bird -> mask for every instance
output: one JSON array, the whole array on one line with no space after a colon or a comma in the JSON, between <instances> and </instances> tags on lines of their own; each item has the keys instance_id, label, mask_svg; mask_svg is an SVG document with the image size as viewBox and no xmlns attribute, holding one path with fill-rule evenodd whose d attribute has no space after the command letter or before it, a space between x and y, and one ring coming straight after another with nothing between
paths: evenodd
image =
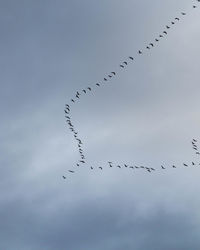
<instances>
[{"instance_id":1,"label":"bird","mask_svg":"<svg viewBox=\"0 0 200 250\"><path fill-rule=\"evenodd\" d=\"M121 68L124 68L124 65L120 65Z\"/></svg>"},{"instance_id":2,"label":"bird","mask_svg":"<svg viewBox=\"0 0 200 250\"><path fill-rule=\"evenodd\" d=\"M151 170L149 169L146 170L149 172L151 172Z\"/></svg>"},{"instance_id":3,"label":"bird","mask_svg":"<svg viewBox=\"0 0 200 250\"><path fill-rule=\"evenodd\" d=\"M68 171L68 172L73 173L75 173L75 171L69 170Z\"/></svg>"},{"instance_id":4,"label":"bird","mask_svg":"<svg viewBox=\"0 0 200 250\"><path fill-rule=\"evenodd\" d=\"M174 165L171 167L176 168L176 166Z\"/></svg>"},{"instance_id":5,"label":"bird","mask_svg":"<svg viewBox=\"0 0 200 250\"><path fill-rule=\"evenodd\" d=\"M100 166L99 169L103 170L102 166L101 168Z\"/></svg>"},{"instance_id":6,"label":"bird","mask_svg":"<svg viewBox=\"0 0 200 250\"><path fill-rule=\"evenodd\" d=\"M174 19L179 21L180 19L177 17Z\"/></svg>"},{"instance_id":7,"label":"bird","mask_svg":"<svg viewBox=\"0 0 200 250\"><path fill-rule=\"evenodd\" d=\"M193 5L193 8L196 8L198 6Z\"/></svg>"},{"instance_id":8,"label":"bird","mask_svg":"<svg viewBox=\"0 0 200 250\"><path fill-rule=\"evenodd\" d=\"M158 40L160 39L155 39L156 42L160 41Z\"/></svg>"},{"instance_id":9,"label":"bird","mask_svg":"<svg viewBox=\"0 0 200 250\"><path fill-rule=\"evenodd\" d=\"M185 12L181 12L182 15L186 15L186 13Z\"/></svg>"},{"instance_id":10,"label":"bird","mask_svg":"<svg viewBox=\"0 0 200 250\"><path fill-rule=\"evenodd\" d=\"M91 91L91 88L90 87L86 88L90 91Z\"/></svg>"},{"instance_id":11,"label":"bird","mask_svg":"<svg viewBox=\"0 0 200 250\"><path fill-rule=\"evenodd\" d=\"M95 84L98 86L100 86L100 84L98 83Z\"/></svg>"},{"instance_id":12,"label":"bird","mask_svg":"<svg viewBox=\"0 0 200 250\"><path fill-rule=\"evenodd\" d=\"M188 165L184 163L182 164L187 167L188 167Z\"/></svg>"},{"instance_id":13,"label":"bird","mask_svg":"<svg viewBox=\"0 0 200 250\"><path fill-rule=\"evenodd\" d=\"M79 95L81 94L77 91L77 93L75 94Z\"/></svg>"},{"instance_id":14,"label":"bird","mask_svg":"<svg viewBox=\"0 0 200 250\"><path fill-rule=\"evenodd\" d=\"M129 55L129 59L134 60L134 58L130 56Z\"/></svg>"},{"instance_id":15,"label":"bird","mask_svg":"<svg viewBox=\"0 0 200 250\"><path fill-rule=\"evenodd\" d=\"M81 91L85 92L83 93L86 93L86 90L85 89Z\"/></svg>"},{"instance_id":16,"label":"bird","mask_svg":"<svg viewBox=\"0 0 200 250\"><path fill-rule=\"evenodd\" d=\"M114 75L116 75L116 73L114 72L110 72Z\"/></svg>"},{"instance_id":17,"label":"bird","mask_svg":"<svg viewBox=\"0 0 200 250\"><path fill-rule=\"evenodd\" d=\"M161 168L164 169L166 168L161 165Z\"/></svg>"},{"instance_id":18,"label":"bird","mask_svg":"<svg viewBox=\"0 0 200 250\"><path fill-rule=\"evenodd\" d=\"M109 78L112 78L112 75L108 75Z\"/></svg>"},{"instance_id":19,"label":"bird","mask_svg":"<svg viewBox=\"0 0 200 250\"><path fill-rule=\"evenodd\" d=\"M121 168L121 166L119 165L116 167Z\"/></svg>"},{"instance_id":20,"label":"bird","mask_svg":"<svg viewBox=\"0 0 200 250\"><path fill-rule=\"evenodd\" d=\"M196 154L200 155L200 152L196 152Z\"/></svg>"},{"instance_id":21,"label":"bird","mask_svg":"<svg viewBox=\"0 0 200 250\"><path fill-rule=\"evenodd\" d=\"M139 167L137 166L134 167L137 169L139 169Z\"/></svg>"},{"instance_id":22,"label":"bird","mask_svg":"<svg viewBox=\"0 0 200 250\"><path fill-rule=\"evenodd\" d=\"M149 168L153 171L155 171L155 169L153 168Z\"/></svg>"},{"instance_id":23,"label":"bird","mask_svg":"<svg viewBox=\"0 0 200 250\"><path fill-rule=\"evenodd\" d=\"M105 79L104 77L104 81L107 81L106 77Z\"/></svg>"},{"instance_id":24,"label":"bird","mask_svg":"<svg viewBox=\"0 0 200 250\"><path fill-rule=\"evenodd\" d=\"M163 35L159 35L159 37L163 37Z\"/></svg>"},{"instance_id":25,"label":"bird","mask_svg":"<svg viewBox=\"0 0 200 250\"><path fill-rule=\"evenodd\" d=\"M135 169L133 168L135 167L131 166L128 168Z\"/></svg>"},{"instance_id":26,"label":"bird","mask_svg":"<svg viewBox=\"0 0 200 250\"><path fill-rule=\"evenodd\" d=\"M122 62L126 65L128 64L126 61Z\"/></svg>"},{"instance_id":27,"label":"bird","mask_svg":"<svg viewBox=\"0 0 200 250\"><path fill-rule=\"evenodd\" d=\"M167 24L166 27L167 29L171 29L170 28Z\"/></svg>"},{"instance_id":28,"label":"bird","mask_svg":"<svg viewBox=\"0 0 200 250\"><path fill-rule=\"evenodd\" d=\"M129 166L125 164L123 165L127 168Z\"/></svg>"},{"instance_id":29,"label":"bird","mask_svg":"<svg viewBox=\"0 0 200 250\"><path fill-rule=\"evenodd\" d=\"M148 46L146 46L146 49L150 49L150 47Z\"/></svg>"},{"instance_id":30,"label":"bird","mask_svg":"<svg viewBox=\"0 0 200 250\"><path fill-rule=\"evenodd\" d=\"M80 166L78 163L75 165Z\"/></svg>"},{"instance_id":31,"label":"bird","mask_svg":"<svg viewBox=\"0 0 200 250\"><path fill-rule=\"evenodd\" d=\"M193 167L195 164L193 161L192 163Z\"/></svg>"},{"instance_id":32,"label":"bird","mask_svg":"<svg viewBox=\"0 0 200 250\"><path fill-rule=\"evenodd\" d=\"M76 102L72 99L71 100L72 102Z\"/></svg>"},{"instance_id":33,"label":"bird","mask_svg":"<svg viewBox=\"0 0 200 250\"><path fill-rule=\"evenodd\" d=\"M79 95L76 95L76 98L79 98Z\"/></svg>"},{"instance_id":34,"label":"bird","mask_svg":"<svg viewBox=\"0 0 200 250\"><path fill-rule=\"evenodd\" d=\"M66 114L69 114L69 112L65 110L64 110Z\"/></svg>"},{"instance_id":35,"label":"bird","mask_svg":"<svg viewBox=\"0 0 200 250\"><path fill-rule=\"evenodd\" d=\"M140 168L144 169L145 167L144 166L140 166Z\"/></svg>"},{"instance_id":36,"label":"bird","mask_svg":"<svg viewBox=\"0 0 200 250\"><path fill-rule=\"evenodd\" d=\"M80 161L81 163L85 163L85 161L81 160Z\"/></svg>"},{"instance_id":37,"label":"bird","mask_svg":"<svg viewBox=\"0 0 200 250\"><path fill-rule=\"evenodd\" d=\"M142 51L140 50L137 52L140 54L142 54Z\"/></svg>"},{"instance_id":38,"label":"bird","mask_svg":"<svg viewBox=\"0 0 200 250\"><path fill-rule=\"evenodd\" d=\"M162 32L165 34L167 34L167 32L165 31Z\"/></svg>"},{"instance_id":39,"label":"bird","mask_svg":"<svg viewBox=\"0 0 200 250\"><path fill-rule=\"evenodd\" d=\"M92 165L90 168L93 170L93 169Z\"/></svg>"},{"instance_id":40,"label":"bird","mask_svg":"<svg viewBox=\"0 0 200 250\"><path fill-rule=\"evenodd\" d=\"M176 24L174 23L176 22L171 22L172 25Z\"/></svg>"},{"instance_id":41,"label":"bird","mask_svg":"<svg viewBox=\"0 0 200 250\"><path fill-rule=\"evenodd\" d=\"M154 44L152 43L148 44L151 45L153 48L154 46Z\"/></svg>"},{"instance_id":42,"label":"bird","mask_svg":"<svg viewBox=\"0 0 200 250\"><path fill-rule=\"evenodd\" d=\"M195 139L192 140L195 142L197 142L197 140Z\"/></svg>"},{"instance_id":43,"label":"bird","mask_svg":"<svg viewBox=\"0 0 200 250\"><path fill-rule=\"evenodd\" d=\"M62 175L63 179L67 179L65 178L67 177L63 176Z\"/></svg>"}]
</instances>

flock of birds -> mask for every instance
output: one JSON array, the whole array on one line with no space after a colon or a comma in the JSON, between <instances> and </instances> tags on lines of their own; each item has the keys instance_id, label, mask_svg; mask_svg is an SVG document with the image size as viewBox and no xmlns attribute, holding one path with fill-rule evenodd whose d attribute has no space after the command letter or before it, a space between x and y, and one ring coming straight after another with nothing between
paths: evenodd
<instances>
[{"instance_id":1,"label":"flock of birds","mask_svg":"<svg viewBox=\"0 0 200 250\"><path fill-rule=\"evenodd\" d=\"M79 161L76 164L77 167L81 166L82 164L86 164L86 159L83 148L83 143L81 139L79 137L78 131L76 130L74 126L70 115L71 111L71 105L67 104L65 104L65 111L64 109L66 121L71 132L72 132L75 139L77 143L77 146L80 157ZM158 37L154 39L154 42L151 42L143 49L138 50L137 54L140 55L144 54L145 51L150 50L156 46L164 37L168 35L168 31L178 22L182 19L181 18L187 14L186 12L182 12L181 11L180 16L175 17L170 23L170 25L165 25L165 30L160 33ZM89 93L95 90L94 89L94 88L98 88L107 83L118 74L118 71L111 71L108 75L104 77L102 81L94 84L93 86L89 86L82 90L76 92L74 97L70 100L72 105L73 104L81 99L81 96ZM142 166L134 166L126 164L120 165L114 165L113 162L108 162L108 165L110 168L115 167L119 168L119 169L123 167L133 169L142 169L147 171L150 172L156 171L156 169L154 168ZM119 68L123 70L124 69L125 69L128 64L132 63L135 59L133 56L129 56L128 58L119 64ZM200 155L200 152L198 148L197 143L198 143L196 139L192 139L192 145L193 149L197 155ZM199 165L200 167L200 163L191 162L193 163L189 164L183 163L183 167L195 166ZM103 170L103 167L96 167L91 166L90 168L91 170L98 169ZM159 167L163 170L167 168L166 167L162 165ZM75 173L75 170L68 170L69 173ZM192 5L192 8L195 9L197 8L197 5ZM172 168L177 168L177 166L172 164ZM63 179L66 179L66 176L62 175ZM196 2L200 3L200 0L196 0Z\"/></svg>"}]
</instances>

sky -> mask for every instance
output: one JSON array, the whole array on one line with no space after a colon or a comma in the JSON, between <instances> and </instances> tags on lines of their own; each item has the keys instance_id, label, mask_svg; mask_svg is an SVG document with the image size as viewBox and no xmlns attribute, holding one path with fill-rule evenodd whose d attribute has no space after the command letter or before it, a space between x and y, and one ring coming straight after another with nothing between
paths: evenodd
<instances>
[{"instance_id":1,"label":"sky","mask_svg":"<svg viewBox=\"0 0 200 250\"><path fill-rule=\"evenodd\" d=\"M200 158L192 148L191 140L194 138L200 141L199 125L200 121L199 112L200 102L199 95L200 35L199 31L200 3L190 0L174 1L104 0L98 1L82 0L42 0L0 0L0 30L1 34L0 59L0 110L1 114L0 135L0 249L11 250L137 250L200 250L200 205L199 192ZM70 104L71 118L83 144L86 163L77 168L76 164L80 157L77 148L77 144L65 121L64 110L66 103ZM152 167L157 170L150 172L127 168L109 168L108 161L112 161L115 166L123 164ZM171 27L158 43L154 41L166 28L166 24ZM116 76L106 83L102 80L115 70ZM81 98L74 103L69 100L75 97L77 91L81 92ZM118 66L127 59L128 65L123 69ZM85 94L81 90L91 86L92 91ZM149 50L145 48L151 41L156 45ZM180 18L174 25L170 25L176 16ZM103 83L101 87L95 86L97 82ZM187 16L182 16L180 12L186 12ZM182 163L187 163L190 167L184 167ZM139 55L137 50L142 50L143 54ZM75 169L75 174L67 172ZM134 62L127 58L133 56ZM161 165L165 166L165 170L161 169ZM193 160L195 166L190 166ZM199 7L193 9L194 4Z\"/></svg>"}]
</instances>

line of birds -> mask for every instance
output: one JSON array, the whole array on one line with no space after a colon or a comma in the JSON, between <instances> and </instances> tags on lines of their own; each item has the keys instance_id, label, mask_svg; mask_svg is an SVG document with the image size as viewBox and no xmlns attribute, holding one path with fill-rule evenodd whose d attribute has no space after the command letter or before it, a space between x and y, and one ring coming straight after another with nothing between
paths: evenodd
<instances>
[{"instance_id":1,"label":"line of birds","mask_svg":"<svg viewBox=\"0 0 200 250\"><path fill-rule=\"evenodd\" d=\"M166 167L167 166L162 165L158 168L148 167L144 166L140 166L136 165L124 164L118 165L120 164L114 164L113 162L109 161L108 162L108 167L111 168L116 168L123 169L121 168L132 169L142 169L150 173L155 171L164 170L171 168L175 169L178 168L183 167L200 166L200 163L197 163L193 161L190 164L188 163L183 162L181 166L176 165L174 164L170 166ZM100 169L101 171L105 168L101 166L96 167L92 166L90 166L91 171L92 170L96 170ZM196 145L197 148L197 140L195 139L192 140L192 145ZM74 173L77 171L73 170L68 170L69 173ZM66 176L62 176L64 180L65 178L66 180Z\"/></svg>"},{"instance_id":2,"label":"line of birds","mask_svg":"<svg viewBox=\"0 0 200 250\"><path fill-rule=\"evenodd\" d=\"M64 109L66 121L68 124L70 130L73 134L74 137L77 142L77 146L80 157L79 161L76 164L77 168L78 167L82 164L86 163L86 159L82 146L83 145L82 141L78 136L78 132L76 131L74 126L72 122L71 115L70 117L71 108L69 104L65 104L65 111ZM176 17L171 21L171 25L165 25L166 29L160 34L158 38L155 38L155 42L156 43L151 42L146 46L145 50L150 50L155 47L155 44L157 44L160 40L161 39L168 34L168 30L179 21L180 21L181 17ZM77 91L74 98L71 99L71 103L75 103L76 102L80 99L82 94L86 94L93 91L93 87L89 86L81 91ZM103 85L102 84L107 82L117 75L117 71L111 71L108 75L104 77L102 82L95 83L95 87L99 87ZM134 61L135 60L133 56L129 56L126 60L119 64L119 68L124 69L129 63ZM197 152L195 153L200 155L200 153L195 143L195 141L193 141L193 149ZM144 50L139 49L141 50L138 50L138 54L141 55L144 53ZM184 16L188 13L184 12L180 12L181 16ZM192 5L193 9L197 8L197 5ZM76 171L72 170L69 170L70 173L74 173ZM195 1L200 3L200 0ZM120 166L117 167L120 168Z\"/></svg>"}]
</instances>

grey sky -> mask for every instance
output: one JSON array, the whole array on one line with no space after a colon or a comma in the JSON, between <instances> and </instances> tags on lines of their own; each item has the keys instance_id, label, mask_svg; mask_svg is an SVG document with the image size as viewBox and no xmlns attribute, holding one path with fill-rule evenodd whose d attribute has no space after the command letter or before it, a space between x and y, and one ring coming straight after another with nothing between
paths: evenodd
<instances>
[{"instance_id":1,"label":"grey sky","mask_svg":"<svg viewBox=\"0 0 200 250\"><path fill-rule=\"evenodd\" d=\"M15 250L86 250L147 250L185 250L189 249L198 250L200 245L199 180L199 167L170 169L149 174L145 172L122 169L109 169L106 163L109 159L117 164L125 163L151 166L157 168L162 164L169 168L173 163L181 167L183 162L200 162L191 147L191 138L199 138L199 91L200 39L199 26L200 4L196 10L191 9L194 1L185 0L179 1L170 0L166 1L106 0L99 1L85 0L62 1L0 0L0 30L1 34L0 59L1 86L0 97L1 127L0 162L1 169L0 180L1 191L0 200L0 249ZM77 146L65 122L63 108L77 91L100 81L113 70L119 73L107 86L97 89L72 106L72 119L84 143L84 148L88 163L86 168L82 168L74 175L67 174L67 169L72 169L78 159ZM166 38L159 42L157 46L142 56L137 55L137 51L144 48L160 34L175 16L180 16L180 11L186 11L187 15L170 30ZM137 59L124 70L120 70L119 63L131 55ZM89 165L103 166L105 171L90 172ZM68 177L65 181L61 178L63 174Z\"/></svg>"}]
</instances>

